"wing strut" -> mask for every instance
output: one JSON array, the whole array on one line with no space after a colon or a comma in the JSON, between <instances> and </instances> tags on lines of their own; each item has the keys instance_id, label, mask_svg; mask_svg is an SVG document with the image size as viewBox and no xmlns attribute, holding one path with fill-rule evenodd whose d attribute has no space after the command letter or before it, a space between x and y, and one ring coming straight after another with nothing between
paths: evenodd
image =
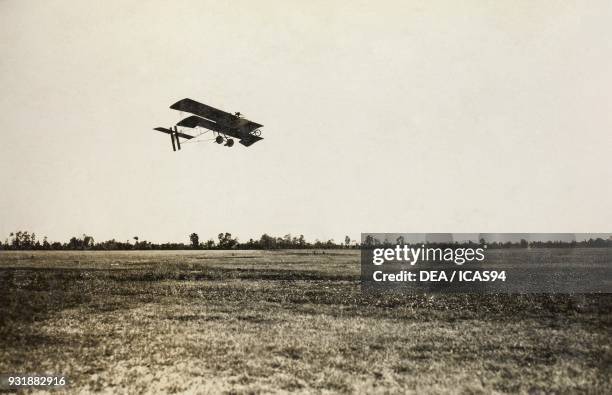
<instances>
[{"instance_id":1,"label":"wing strut","mask_svg":"<svg viewBox=\"0 0 612 395\"><path fill-rule=\"evenodd\" d=\"M176 141L178 149L179 150L181 149L179 137L178 133L177 128L178 127L174 126L174 134Z\"/></svg>"}]
</instances>

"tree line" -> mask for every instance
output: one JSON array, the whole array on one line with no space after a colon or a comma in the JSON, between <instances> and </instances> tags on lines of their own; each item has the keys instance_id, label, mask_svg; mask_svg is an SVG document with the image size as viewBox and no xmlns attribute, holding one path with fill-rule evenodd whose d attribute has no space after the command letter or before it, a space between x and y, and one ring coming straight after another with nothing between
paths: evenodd
<instances>
[{"instance_id":1,"label":"tree line","mask_svg":"<svg viewBox=\"0 0 612 395\"><path fill-rule=\"evenodd\" d=\"M305 240L304 235L296 236L289 234L282 237L275 237L264 233L259 239L250 239L242 243L229 232L219 233L216 240L212 238L201 242L198 233L191 233L188 237L189 242L153 243L135 236L131 240L121 241L114 239L98 242L90 235L73 236L66 242L51 241L45 236L41 239L37 238L36 234L25 231L11 232L4 242L0 241L0 250L184 250L188 249L201 250L264 250L287 249L331 249L350 248L355 249L381 247L392 247L397 244L405 244L403 239L399 238L393 243L387 240L381 241L369 235L365 239L363 243L359 243L346 235L344 242L337 243L332 239L325 241L316 240L312 242ZM612 239L592 238L588 240L567 242L561 241L527 241L523 239L518 242L487 242L483 239L478 243L473 242L457 243L426 243L429 245L454 247L462 246L473 247L486 244L488 249L517 248L607 248L612 247Z\"/></svg>"},{"instance_id":2,"label":"tree line","mask_svg":"<svg viewBox=\"0 0 612 395\"><path fill-rule=\"evenodd\" d=\"M346 236L343 243L337 243L332 239L325 241L316 240L312 242L307 241L302 234L296 237L289 234L282 237L276 237L264 234L258 239L250 239L245 242L241 242L229 232L219 233L216 239L211 238L201 242L198 233L191 233L188 238L188 243L179 242L155 243L146 240L142 240L137 236L124 241L114 239L98 242L90 235L73 236L67 242L49 241L47 237L37 238L36 234L25 231L11 232L4 242L0 242L0 250L183 250L187 249L204 250L230 250L234 249L241 250L306 249L323 249L358 248L360 244Z\"/></svg>"},{"instance_id":3,"label":"tree line","mask_svg":"<svg viewBox=\"0 0 612 395\"><path fill-rule=\"evenodd\" d=\"M414 244L425 244L429 246L442 247L470 247L474 248L485 245L488 249L537 248L603 248L612 247L612 236L607 239L597 238L595 239L591 238L587 240L566 242L567 241L529 241L522 239L517 242L488 242L484 239L480 239L478 243L472 241L458 242L439 242L411 243ZM371 235L367 235L364 241L359 247L364 248L386 247L387 248L397 245L412 244L405 242L404 238L400 236L393 242L386 240L382 241Z\"/></svg>"}]
</instances>

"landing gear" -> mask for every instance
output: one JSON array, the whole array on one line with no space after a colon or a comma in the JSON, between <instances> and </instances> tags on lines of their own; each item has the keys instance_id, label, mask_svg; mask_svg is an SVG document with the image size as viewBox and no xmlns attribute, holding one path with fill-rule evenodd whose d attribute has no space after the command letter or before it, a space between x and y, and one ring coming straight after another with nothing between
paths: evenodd
<instances>
[{"instance_id":1,"label":"landing gear","mask_svg":"<svg viewBox=\"0 0 612 395\"><path fill-rule=\"evenodd\" d=\"M215 142L218 144L222 144L225 142L224 146L231 147L234 145L234 140L225 136L225 137L221 135L217 135L216 139L215 137Z\"/></svg>"}]
</instances>

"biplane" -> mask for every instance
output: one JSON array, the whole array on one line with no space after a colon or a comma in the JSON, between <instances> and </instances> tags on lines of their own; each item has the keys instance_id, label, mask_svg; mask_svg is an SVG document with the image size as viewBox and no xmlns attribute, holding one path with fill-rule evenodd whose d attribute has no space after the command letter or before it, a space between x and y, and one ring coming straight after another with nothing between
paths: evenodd
<instances>
[{"instance_id":1,"label":"biplane","mask_svg":"<svg viewBox=\"0 0 612 395\"><path fill-rule=\"evenodd\" d=\"M260 129L263 125L246 119L238 112L232 114L215 108L188 98L185 98L171 105L170 108L181 112L193 114L183 119L173 126L169 128L158 127L153 129L170 135L174 152L181 149L180 138L190 140L204 133L200 133L196 135L189 134L179 131L178 127L191 129L202 128L212 132L215 136L214 141L218 144L223 144L228 147L232 147L236 138L240 144L248 147L262 139Z\"/></svg>"}]
</instances>

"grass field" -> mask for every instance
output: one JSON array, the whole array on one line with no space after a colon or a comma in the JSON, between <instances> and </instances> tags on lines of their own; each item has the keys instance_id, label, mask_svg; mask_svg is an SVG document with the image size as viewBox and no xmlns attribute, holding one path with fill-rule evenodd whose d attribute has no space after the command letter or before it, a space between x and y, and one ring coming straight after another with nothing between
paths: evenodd
<instances>
[{"instance_id":1,"label":"grass field","mask_svg":"<svg viewBox=\"0 0 612 395\"><path fill-rule=\"evenodd\" d=\"M612 298L608 295L362 295L359 283L359 253L355 251L278 251L195 252L0 252L0 373L64 373L71 381L69 392L140 392L257 393L261 392L474 393L506 392L541 393L612 393Z\"/></svg>"}]
</instances>

